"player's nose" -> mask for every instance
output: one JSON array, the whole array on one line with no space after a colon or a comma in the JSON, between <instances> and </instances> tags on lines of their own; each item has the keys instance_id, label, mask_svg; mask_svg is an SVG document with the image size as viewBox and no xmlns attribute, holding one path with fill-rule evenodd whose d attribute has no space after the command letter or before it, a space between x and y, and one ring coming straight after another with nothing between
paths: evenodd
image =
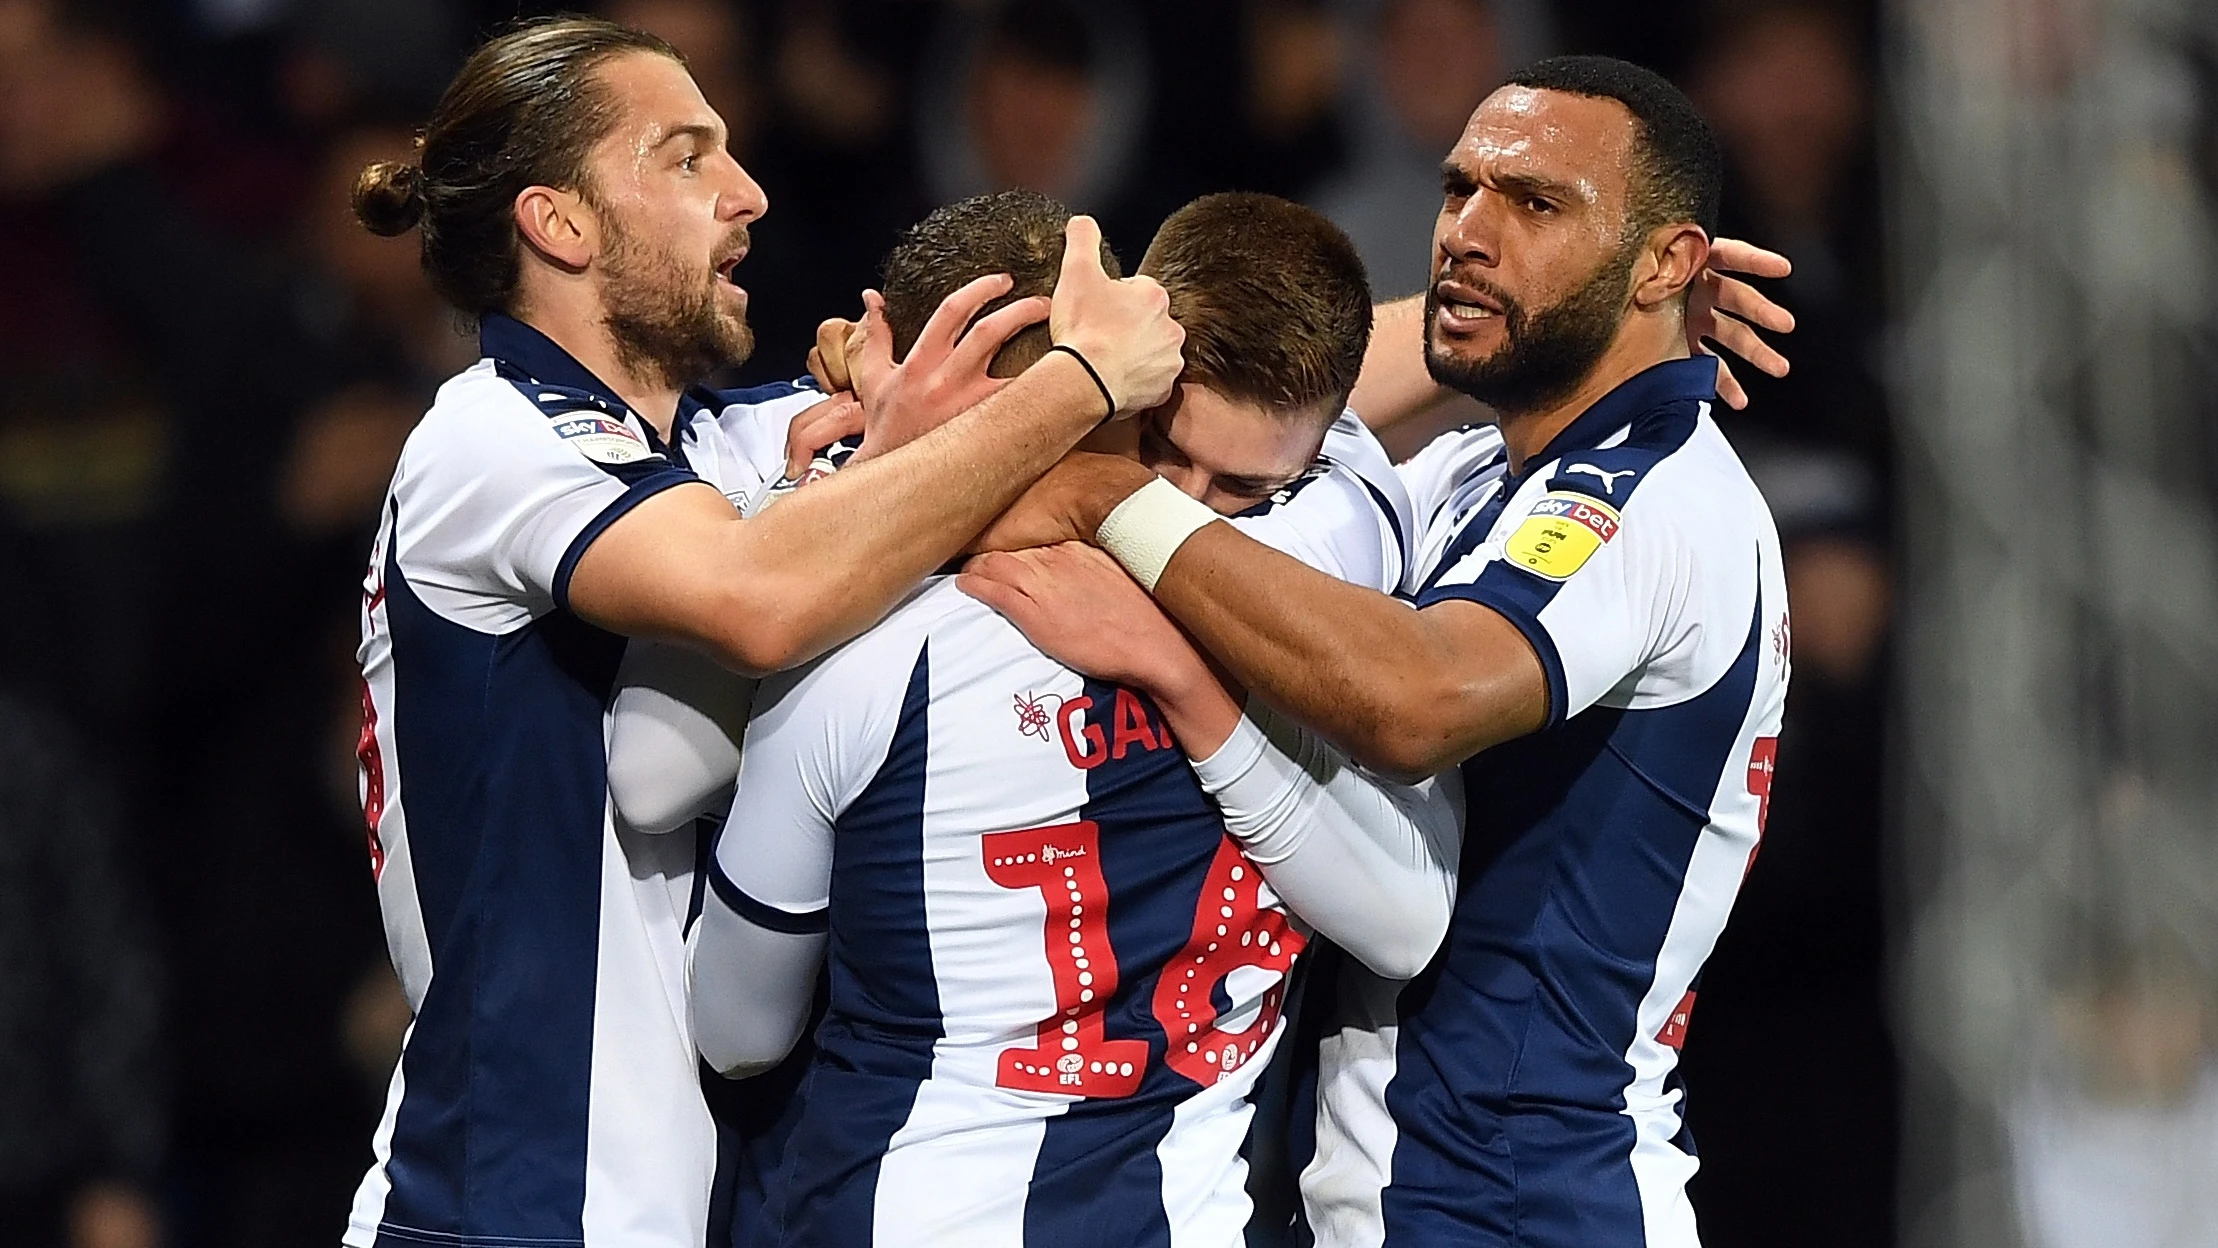
<instances>
[{"instance_id":1,"label":"player's nose","mask_svg":"<svg viewBox=\"0 0 2218 1248\"><path fill-rule=\"evenodd\" d=\"M737 161L732 160L728 184L719 196L718 205L722 215L726 220L746 222L758 219L767 213L768 201L766 192Z\"/></svg>"},{"instance_id":2,"label":"player's nose","mask_svg":"<svg viewBox=\"0 0 2218 1248\"><path fill-rule=\"evenodd\" d=\"M1436 261L1444 256L1447 260L1492 263L1497 254L1495 220L1499 197L1483 189L1478 193L1470 196L1454 216L1443 216L1436 231Z\"/></svg>"}]
</instances>

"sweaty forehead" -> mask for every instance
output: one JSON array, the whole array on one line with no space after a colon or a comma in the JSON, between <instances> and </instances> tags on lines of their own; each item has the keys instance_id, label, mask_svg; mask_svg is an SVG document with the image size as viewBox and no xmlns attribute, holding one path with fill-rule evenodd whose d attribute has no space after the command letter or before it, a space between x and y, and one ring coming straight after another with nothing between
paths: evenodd
<instances>
[{"instance_id":1,"label":"sweaty forehead","mask_svg":"<svg viewBox=\"0 0 2218 1248\"><path fill-rule=\"evenodd\" d=\"M622 53L608 61L599 71L604 85L618 103L619 111L614 130L621 133L624 144L659 141L663 135L684 127L714 124L716 119L687 70L681 64L661 54L642 50Z\"/></svg>"},{"instance_id":2,"label":"sweaty forehead","mask_svg":"<svg viewBox=\"0 0 2218 1248\"><path fill-rule=\"evenodd\" d=\"M1496 90L1474 112L1450 159L1473 174L1522 175L1586 187L1599 197L1611 186L1621 186L1629 167L1637 124L1630 110L1618 100L1510 85Z\"/></svg>"}]
</instances>

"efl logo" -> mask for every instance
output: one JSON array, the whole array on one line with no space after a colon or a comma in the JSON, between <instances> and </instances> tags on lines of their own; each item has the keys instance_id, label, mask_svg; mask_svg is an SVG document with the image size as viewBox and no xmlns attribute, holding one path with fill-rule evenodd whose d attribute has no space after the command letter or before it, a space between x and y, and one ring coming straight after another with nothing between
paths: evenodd
<instances>
[{"instance_id":1,"label":"efl logo","mask_svg":"<svg viewBox=\"0 0 2218 1248\"><path fill-rule=\"evenodd\" d=\"M1552 492L1542 497L1504 544L1504 559L1544 578L1561 582L1577 572L1603 545L1613 539L1620 526L1619 513L1605 505L1570 492Z\"/></svg>"}]
</instances>

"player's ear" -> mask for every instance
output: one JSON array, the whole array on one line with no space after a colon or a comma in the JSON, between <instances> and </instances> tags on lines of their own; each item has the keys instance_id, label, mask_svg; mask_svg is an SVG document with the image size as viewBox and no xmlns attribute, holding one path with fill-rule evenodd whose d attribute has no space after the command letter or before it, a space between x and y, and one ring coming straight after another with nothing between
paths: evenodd
<instances>
[{"instance_id":1,"label":"player's ear","mask_svg":"<svg viewBox=\"0 0 2218 1248\"><path fill-rule=\"evenodd\" d=\"M1634 266L1632 298L1636 311L1651 311L1680 297L1707 265L1710 246L1708 236L1700 227L1689 222L1658 227L1651 232Z\"/></svg>"},{"instance_id":2,"label":"player's ear","mask_svg":"<svg viewBox=\"0 0 2218 1248\"><path fill-rule=\"evenodd\" d=\"M592 208L578 192L536 185L519 192L513 208L519 236L526 246L550 262L574 272L582 272L600 249L600 223Z\"/></svg>"}]
</instances>

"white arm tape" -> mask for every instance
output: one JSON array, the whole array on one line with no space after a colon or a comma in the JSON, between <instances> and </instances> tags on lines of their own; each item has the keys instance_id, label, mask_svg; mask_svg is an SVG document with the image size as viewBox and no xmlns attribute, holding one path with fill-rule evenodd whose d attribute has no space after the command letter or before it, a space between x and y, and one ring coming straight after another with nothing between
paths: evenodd
<instances>
[{"instance_id":1,"label":"white arm tape","mask_svg":"<svg viewBox=\"0 0 2218 1248\"><path fill-rule=\"evenodd\" d=\"M1159 476L1115 506L1097 530L1096 541L1144 587L1152 593L1174 553L1195 532L1221 518L1213 509L1186 495Z\"/></svg>"}]
</instances>

